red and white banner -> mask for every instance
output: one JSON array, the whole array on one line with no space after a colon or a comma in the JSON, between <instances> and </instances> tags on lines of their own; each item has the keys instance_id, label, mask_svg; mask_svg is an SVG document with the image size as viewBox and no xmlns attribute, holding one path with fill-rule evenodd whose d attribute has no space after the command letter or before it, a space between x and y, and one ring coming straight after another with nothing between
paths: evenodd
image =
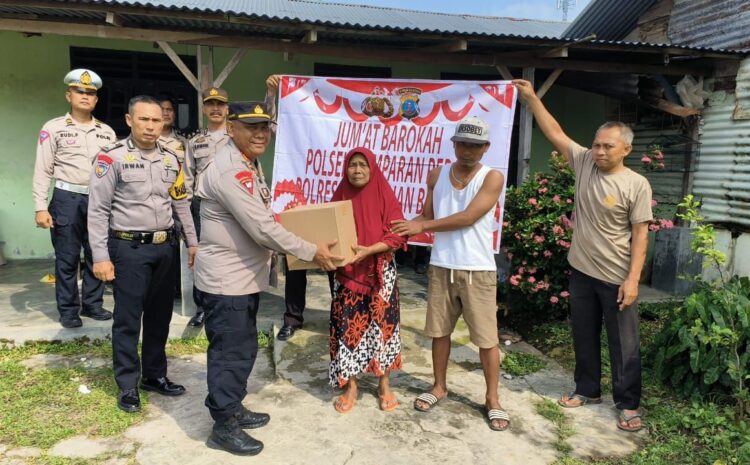
<instances>
[{"instance_id":1,"label":"red and white banner","mask_svg":"<svg viewBox=\"0 0 750 465\"><path fill-rule=\"evenodd\" d=\"M291 76L285 76L281 79L273 177L273 209L277 213L301 204L328 202L345 172L342 160L352 148L366 147L375 153L380 167L402 205L405 218L410 219L421 214L426 194L427 174L435 167L455 161L453 144L450 139L459 120L471 116L477 116L489 123L491 147L482 160L483 164L499 170L507 177L509 151L516 100L515 89L509 81L483 81L381 80ZM495 210L497 229L492 240L495 251L499 251L499 232L503 217L504 192ZM413 243L432 243L431 234L412 238Z\"/></svg>"}]
</instances>

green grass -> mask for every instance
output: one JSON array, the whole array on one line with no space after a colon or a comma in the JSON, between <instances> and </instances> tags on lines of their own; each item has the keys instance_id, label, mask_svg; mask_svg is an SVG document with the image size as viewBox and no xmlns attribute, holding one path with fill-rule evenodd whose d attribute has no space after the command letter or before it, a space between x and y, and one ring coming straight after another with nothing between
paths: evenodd
<instances>
[{"instance_id":1,"label":"green grass","mask_svg":"<svg viewBox=\"0 0 750 465\"><path fill-rule=\"evenodd\" d=\"M119 411L115 402L118 390L113 380L112 368L57 368L30 370L16 361L1 361L0 366L0 443L21 447L30 446L48 448L61 440L81 434L93 436L112 436L143 420L145 414L129 414ZM78 385L85 385L92 391L88 394L80 394ZM148 397L142 395L142 401L146 406Z\"/></svg>"},{"instance_id":2,"label":"green grass","mask_svg":"<svg viewBox=\"0 0 750 465\"><path fill-rule=\"evenodd\" d=\"M137 414L127 414L118 409L115 402L118 392L110 366L96 368L86 367L84 363L76 363L80 357L111 359L111 341L90 340L84 338L65 342L42 342L28 343L15 348L0 347L0 443L13 447L25 447L30 446L48 449L58 442L77 435L98 436L111 436L119 434L129 427L142 421L147 411L148 393L142 393L141 398L144 410ZM205 337L183 339L171 339L167 345L167 356L174 357L206 352L209 343ZM72 368L47 368L29 369L21 361L40 354L54 354L72 358L76 362ZM44 455L26 463L37 464L66 465L70 464L83 465L101 463L100 458L89 461L47 457ZM259 347L268 347L273 339L267 332L259 331L258 336ZM88 394L80 394L79 385L84 385L92 391Z\"/></svg>"},{"instance_id":3,"label":"green grass","mask_svg":"<svg viewBox=\"0 0 750 465\"><path fill-rule=\"evenodd\" d=\"M575 433L575 431L568 418L566 417L558 403L546 398L535 405L535 409L536 413L548 420L554 425L557 438L554 444L556 449L565 457L572 451L572 447L567 443L567 439Z\"/></svg>"},{"instance_id":4,"label":"green grass","mask_svg":"<svg viewBox=\"0 0 750 465\"><path fill-rule=\"evenodd\" d=\"M542 359L533 354L518 352L507 352L502 363L502 370L507 373L515 377L525 376L536 372L546 367L546 362Z\"/></svg>"},{"instance_id":5,"label":"green grass","mask_svg":"<svg viewBox=\"0 0 750 465\"><path fill-rule=\"evenodd\" d=\"M648 431L643 448L631 456L617 459L600 459L584 461L565 456L561 457L554 465L585 465L589 464L608 465L743 465L749 463L746 458L750 452L750 424L738 425L733 424L733 410L719 399L687 399L677 396L672 389L659 383L651 373L648 362L654 339L664 325L669 309L680 304L675 302L639 305L641 316L640 332L644 366L642 406L645 411L644 421ZM569 369L574 366L574 355L569 325L565 322L542 324L526 337L532 344ZM561 420L562 411L550 401L537 407L537 412L557 425ZM603 377L602 382L603 391L607 391L610 377L606 336L602 336ZM564 430L558 437L565 436Z\"/></svg>"}]
</instances>

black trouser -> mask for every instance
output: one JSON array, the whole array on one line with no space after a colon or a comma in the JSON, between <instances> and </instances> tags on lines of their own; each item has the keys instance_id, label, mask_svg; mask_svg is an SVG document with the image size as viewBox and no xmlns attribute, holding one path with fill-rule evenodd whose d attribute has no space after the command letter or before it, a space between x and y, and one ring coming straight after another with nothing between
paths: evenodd
<instances>
[{"instance_id":1,"label":"black trouser","mask_svg":"<svg viewBox=\"0 0 750 465\"><path fill-rule=\"evenodd\" d=\"M200 240L201 225L200 222L200 209L201 199L197 197L193 197L190 207L191 213L193 220L197 239ZM198 311L199 312L203 311L203 306L201 298L201 292L193 284L193 299Z\"/></svg>"},{"instance_id":2,"label":"black trouser","mask_svg":"<svg viewBox=\"0 0 750 465\"><path fill-rule=\"evenodd\" d=\"M307 278L306 276L307 270L288 270L288 261L287 268L285 286L285 304L286 310L284 314L284 325L288 325L296 328L301 327L304 321L303 313L306 305L306 292ZM332 297L334 287L333 278L334 274L328 271L329 286Z\"/></svg>"},{"instance_id":3,"label":"black trouser","mask_svg":"<svg viewBox=\"0 0 750 465\"><path fill-rule=\"evenodd\" d=\"M589 397L599 397L601 393L600 389L601 371L600 338L603 319L607 332L613 385L613 398L617 408L633 410L639 408L641 393L641 365L637 301L621 312L617 301L619 285L601 281L573 269L570 279L571 320L572 324L576 363L575 373L576 393Z\"/></svg>"},{"instance_id":4,"label":"black trouser","mask_svg":"<svg viewBox=\"0 0 750 465\"><path fill-rule=\"evenodd\" d=\"M92 255L88 239L87 220L88 195L75 193L55 188L48 210L53 219L54 227L50 230L53 247L55 251L55 291L58 310L62 320L77 317L81 308L94 311L102 308L103 303L104 283L93 276L92 267ZM77 280L80 264L80 257L81 247L84 251L85 267L83 277L82 300L79 296Z\"/></svg>"},{"instance_id":5,"label":"black trouser","mask_svg":"<svg viewBox=\"0 0 750 465\"><path fill-rule=\"evenodd\" d=\"M206 313L205 328L209 344L207 356L207 374L208 394L204 402L215 422L222 422L239 410L242 402L247 393L247 381L254 365L258 350L256 320L259 303L259 293L236 296L225 296L201 292Z\"/></svg>"},{"instance_id":6,"label":"black trouser","mask_svg":"<svg viewBox=\"0 0 750 465\"><path fill-rule=\"evenodd\" d=\"M112 330L113 364L116 382L122 390L137 387L141 371L144 378L159 378L167 375L167 363L165 351L173 310L174 294L174 256L177 252L177 238L161 244L143 244L133 241L109 238L109 252L115 268L114 295L114 313ZM141 320L143 324L142 367L138 355L138 342L141 329Z\"/></svg>"}]
</instances>

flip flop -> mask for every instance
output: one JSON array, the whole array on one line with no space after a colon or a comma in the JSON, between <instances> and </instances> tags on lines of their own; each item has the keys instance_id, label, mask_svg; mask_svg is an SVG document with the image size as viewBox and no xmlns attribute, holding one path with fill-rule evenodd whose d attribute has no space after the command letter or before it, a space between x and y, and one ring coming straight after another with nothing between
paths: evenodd
<instances>
[{"instance_id":1,"label":"flip flop","mask_svg":"<svg viewBox=\"0 0 750 465\"><path fill-rule=\"evenodd\" d=\"M494 431L505 431L510 425L510 416L505 410L501 409L490 409L485 407L486 414L489 424L490 429ZM502 420L507 422L504 427L498 427L493 425L493 420Z\"/></svg>"},{"instance_id":2,"label":"flip flop","mask_svg":"<svg viewBox=\"0 0 750 465\"><path fill-rule=\"evenodd\" d=\"M336 411L342 414L349 413L353 408L356 403L356 398L350 402L348 402L343 395L342 395L335 398L334 403L334 407Z\"/></svg>"},{"instance_id":3,"label":"flip flop","mask_svg":"<svg viewBox=\"0 0 750 465\"><path fill-rule=\"evenodd\" d=\"M602 397L594 398L585 396L578 394L574 391L571 391L567 396L568 400L577 400L581 402L580 404L576 405L569 405L565 403L562 398L558 400L558 404L564 408L576 408L581 407L585 405L593 405L602 403Z\"/></svg>"},{"instance_id":4,"label":"flip flop","mask_svg":"<svg viewBox=\"0 0 750 465\"><path fill-rule=\"evenodd\" d=\"M620 430L628 432L637 432L643 429L643 423L641 420L641 425L637 427L631 427L627 426L631 420L638 418L642 419L642 413L638 413L631 415L624 414L624 410L619 410L617 426ZM621 425L623 421L626 426Z\"/></svg>"},{"instance_id":5,"label":"flip flop","mask_svg":"<svg viewBox=\"0 0 750 465\"><path fill-rule=\"evenodd\" d=\"M426 392L421 394L415 399L414 406L415 409L422 412L426 412L432 409L437 403L441 401L444 397L439 399L436 396L429 392ZM428 404L428 407L420 407L417 401L421 401L424 403Z\"/></svg>"},{"instance_id":6,"label":"flip flop","mask_svg":"<svg viewBox=\"0 0 750 465\"><path fill-rule=\"evenodd\" d=\"M395 395L396 394L391 393L385 396L379 395L380 402L379 403L381 410L385 412L389 412L394 410L400 405Z\"/></svg>"}]
</instances>

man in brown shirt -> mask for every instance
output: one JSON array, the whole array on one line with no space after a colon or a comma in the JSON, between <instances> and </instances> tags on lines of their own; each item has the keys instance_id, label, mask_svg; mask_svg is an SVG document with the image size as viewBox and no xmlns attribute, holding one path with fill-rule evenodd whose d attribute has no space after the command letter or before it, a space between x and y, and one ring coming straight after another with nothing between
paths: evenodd
<instances>
[{"instance_id":1,"label":"man in brown shirt","mask_svg":"<svg viewBox=\"0 0 750 465\"><path fill-rule=\"evenodd\" d=\"M102 308L104 284L93 276L92 261L87 231L87 211L89 196L89 179L93 160L101 148L115 141L116 137L111 127L93 118L92 113L97 102L97 90L103 85L100 77L91 70L77 69L66 74L64 82L68 87L66 98L71 106L70 113L47 122L40 131L36 153L36 161L33 178L33 194L36 212L35 220L38 227L50 229L55 255L55 292L60 324L66 328L80 327L83 323L78 315L100 320L108 320L113 315ZM85 265L81 294L78 290L78 275L82 247L84 251ZM48 207L48 194L52 178L55 182L53 194Z\"/></svg>"},{"instance_id":2,"label":"man in brown shirt","mask_svg":"<svg viewBox=\"0 0 750 465\"><path fill-rule=\"evenodd\" d=\"M256 318L260 293L269 285L272 251L292 254L308 261L314 261L327 271L335 269L333 261L343 258L331 255L329 248L334 243L314 245L289 232L276 222L270 207L271 194L262 173L259 159L269 144L271 118L263 102L235 102L230 105L228 130L231 140L220 148L199 179L195 194L202 199L200 215L203 227L195 269L195 284L200 291L206 317L206 333L209 341L207 374L208 392L205 402L215 423L207 443L209 447L223 450L240 455L255 455L262 450L263 444L246 434L241 428L256 428L266 425L271 418L266 414L249 411L243 405L247 382L257 354Z\"/></svg>"},{"instance_id":3,"label":"man in brown shirt","mask_svg":"<svg viewBox=\"0 0 750 465\"><path fill-rule=\"evenodd\" d=\"M614 402L620 412L617 425L621 430L635 432L642 428L640 404L641 390L641 365L637 301L639 280L646 255L648 223L652 218L650 185L644 177L625 167L624 160L632 150L633 131L625 124L616 122L605 123L597 130L591 150L581 147L568 137L535 93L531 82L515 79L514 84L522 100L530 107L541 130L558 151L564 155L575 174L575 200L576 222L568 260L573 268L569 286L573 335L576 360L575 378L576 388L558 401L562 407L571 408L601 402L601 386L600 334L603 319L608 335Z\"/></svg>"}]
</instances>

